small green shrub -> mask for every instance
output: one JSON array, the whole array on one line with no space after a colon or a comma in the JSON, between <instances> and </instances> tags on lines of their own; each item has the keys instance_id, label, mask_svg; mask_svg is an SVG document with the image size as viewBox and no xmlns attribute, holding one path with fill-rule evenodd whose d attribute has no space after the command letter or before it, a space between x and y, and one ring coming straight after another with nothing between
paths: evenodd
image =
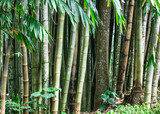
<instances>
[{"instance_id":1,"label":"small green shrub","mask_svg":"<svg viewBox=\"0 0 160 114\"><path fill-rule=\"evenodd\" d=\"M115 100L118 99L119 99L118 96L115 92L107 90L104 94L101 95L101 99L103 100L103 104L100 105L100 111L101 111L106 109L108 105L113 105L117 106L117 104L115 104Z\"/></svg>"}]
</instances>

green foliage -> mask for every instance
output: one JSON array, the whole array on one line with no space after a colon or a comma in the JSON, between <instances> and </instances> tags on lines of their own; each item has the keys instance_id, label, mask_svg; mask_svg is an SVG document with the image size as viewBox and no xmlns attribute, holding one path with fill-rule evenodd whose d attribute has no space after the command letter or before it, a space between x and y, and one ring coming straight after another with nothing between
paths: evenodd
<instances>
[{"instance_id":1,"label":"green foliage","mask_svg":"<svg viewBox=\"0 0 160 114\"><path fill-rule=\"evenodd\" d=\"M49 92L46 94L44 94L40 91L32 93L30 98L32 99L32 97L40 97L48 99L53 97L57 97L52 93L51 92L57 91L61 91L61 89L59 88L54 88L50 87L52 88L43 88L44 91Z\"/></svg>"},{"instance_id":2,"label":"green foliage","mask_svg":"<svg viewBox=\"0 0 160 114\"><path fill-rule=\"evenodd\" d=\"M154 54L152 54L149 59L147 65L145 69L146 69L146 70L150 68L150 67L152 64L154 68L156 68L155 61L155 59Z\"/></svg>"},{"instance_id":3,"label":"green foliage","mask_svg":"<svg viewBox=\"0 0 160 114\"><path fill-rule=\"evenodd\" d=\"M31 107L29 106L25 106L21 105L22 98L21 98L17 95L12 94L12 99L8 98L7 99L9 100L6 100L6 108L8 111L9 112L14 112L12 111L17 112L19 112L24 109L28 109L27 112L35 112L36 110L37 109L31 109ZM49 92L45 94L41 94L43 93L39 91L31 94L30 98L32 99L34 97L41 97L47 99L49 99L53 97L57 97L52 93L51 92L57 91L61 91L61 89L59 88L54 88L50 87L52 88L43 88L44 91ZM37 104L37 108L38 110L38 107L42 109L46 109L46 107L42 104L38 104L38 101L34 101L36 100L32 101L29 101L24 104L28 104L30 105L34 104Z\"/></svg>"},{"instance_id":4,"label":"green foliage","mask_svg":"<svg viewBox=\"0 0 160 114\"><path fill-rule=\"evenodd\" d=\"M61 89L59 88L43 88L44 91L49 92L61 91Z\"/></svg>"},{"instance_id":5,"label":"green foliage","mask_svg":"<svg viewBox=\"0 0 160 114\"><path fill-rule=\"evenodd\" d=\"M121 113L128 114L132 114L130 113L137 114L159 114L160 113L159 108L160 110L160 104L156 104L151 107L151 109L148 108L147 105L143 104L141 106L137 105L132 106L129 104L125 106L123 105L118 106L115 110L115 114Z\"/></svg>"},{"instance_id":6,"label":"green foliage","mask_svg":"<svg viewBox=\"0 0 160 114\"><path fill-rule=\"evenodd\" d=\"M113 5L115 8L116 22L117 25L120 24L121 28L122 31L122 25L125 29L126 27L125 28L126 21L124 17L122 11L122 9L120 1L121 0L108 0L107 6L109 7L111 5L111 1L112 1ZM124 2L123 0L121 1Z\"/></svg>"},{"instance_id":7,"label":"green foliage","mask_svg":"<svg viewBox=\"0 0 160 114\"><path fill-rule=\"evenodd\" d=\"M159 114L160 112L160 104L156 103L157 104L154 104L150 107L152 108L148 108L146 104L142 104L141 106L137 105L131 106L133 105L127 104L129 105L119 105L116 109L106 112L106 114ZM97 111L96 114L103 114L99 111Z\"/></svg>"},{"instance_id":8,"label":"green foliage","mask_svg":"<svg viewBox=\"0 0 160 114\"><path fill-rule=\"evenodd\" d=\"M102 104L101 103L100 108L101 111L106 109L107 107L107 105L113 105L117 106L115 103L115 99L119 99L117 94L115 92L107 90L104 94L101 95L101 98L105 104Z\"/></svg>"}]
</instances>

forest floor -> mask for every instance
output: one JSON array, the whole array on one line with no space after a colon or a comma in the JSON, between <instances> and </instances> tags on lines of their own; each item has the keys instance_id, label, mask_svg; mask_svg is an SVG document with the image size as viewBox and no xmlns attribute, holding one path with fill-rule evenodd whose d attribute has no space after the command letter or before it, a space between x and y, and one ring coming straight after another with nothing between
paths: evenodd
<instances>
[{"instance_id":1,"label":"forest floor","mask_svg":"<svg viewBox=\"0 0 160 114\"><path fill-rule=\"evenodd\" d=\"M115 104L120 105L125 105L130 104L129 100L130 98L130 94L124 94L124 98L123 98L116 100ZM117 107L113 105L107 105L107 109L104 111L102 111L102 114L106 114L106 112L113 110ZM157 93L157 102L160 103L160 88L158 88ZM100 110L98 109L90 114L97 114L95 113L98 111ZM84 112L82 113L80 114L88 114L90 113ZM142 98L144 98L144 94L142 94Z\"/></svg>"}]
</instances>

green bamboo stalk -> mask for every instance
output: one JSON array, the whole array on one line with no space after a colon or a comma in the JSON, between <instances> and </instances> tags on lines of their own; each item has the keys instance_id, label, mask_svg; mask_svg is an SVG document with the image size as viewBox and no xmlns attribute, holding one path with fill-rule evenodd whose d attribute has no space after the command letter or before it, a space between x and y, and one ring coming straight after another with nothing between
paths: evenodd
<instances>
[{"instance_id":1,"label":"green bamboo stalk","mask_svg":"<svg viewBox=\"0 0 160 114\"><path fill-rule=\"evenodd\" d=\"M143 53L142 48L143 43L142 40L142 7L140 1L137 1L137 16L136 20L137 18L136 27L136 57L137 67L136 71L137 75L136 82L136 88L139 88L139 90L142 90L142 85L143 69L143 60L142 51Z\"/></svg>"},{"instance_id":2,"label":"green bamboo stalk","mask_svg":"<svg viewBox=\"0 0 160 114\"><path fill-rule=\"evenodd\" d=\"M48 49L49 51L48 46L48 36L46 32L44 34L44 40L42 42L42 88L46 88L49 87L49 58L48 51L49 53ZM46 4L43 4L42 9L43 7L42 12L42 16L43 14L42 18L43 26L46 28L47 32L49 28L48 21L49 23L48 18L48 0L46 0ZM49 101L48 99L44 99L44 100L43 102L46 107L46 109L44 113L50 113ZM44 93L46 93L45 91Z\"/></svg>"},{"instance_id":3,"label":"green bamboo stalk","mask_svg":"<svg viewBox=\"0 0 160 114\"><path fill-rule=\"evenodd\" d=\"M69 86L71 74L72 66L73 62L74 50L75 46L76 34L76 27L77 29L78 25L72 25L71 28L71 36L69 46L68 53L67 64L66 68L67 66L66 71L65 80L64 85L62 91L62 98L61 107L61 111L64 112L65 110L68 93Z\"/></svg>"},{"instance_id":4,"label":"green bamboo stalk","mask_svg":"<svg viewBox=\"0 0 160 114\"><path fill-rule=\"evenodd\" d=\"M113 68L113 77L112 90L116 92L117 80L119 73L119 66L120 56L121 42L121 29L120 25L115 24L115 31L116 29L115 33L114 48L114 53Z\"/></svg>"},{"instance_id":5,"label":"green bamboo stalk","mask_svg":"<svg viewBox=\"0 0 160 114\"><path fill-rule=\"evenodd\" d=\"M60 86L60 76L61 66L62 56L63 44L63 40L64 26L65 12L61 12L63 13L62 15L59 11L58 18L58 25L57 36L56 43L57 41L56 46L55 58L54 63L54 70L53 83L53 87L55 88L59 88ZM52 101L52 114L56 114L58 113L59 101L59 91L55 91L57 92L53 92L55 93L53 94L57 96L53 98Z\"/></svg>"},{"instance_id":6,"label":"green bamboo stalk","mask_svg":"<svg viewBox=\"0 0 160 114\"><path fill-rule=\"evenodd\" d=\"M82 58L80 70L80 74L78 80L77 90L76 95L76 99L74 111L74 114L80 114L81 107L81 103L82 97L83 87L85 76L86 69L87 57L88 52L89 38L89 28L87 25L85 28L85 33L84 33L85 35L83 45ZM90 16L90 12L88 9L87 12L88 16Z\"/></svg>"},{"instance_id":7,"label":"green bamboo stalk","mask_svg":"<svg viewBox=\"0 0 160 114\"><path fill-rule=\"evenodd\" d=\"M8 39L7 52L6 53L5 60L4 65L5 63L4 68L3 74L2 85L2 92L1 99L2 97L1 102L1 114L5 114L5 104L6 90L7 83L8 69L9 60L11 47L10 39Z\"/></svg>"},{"instance_id":8,"label":"green bamboo stalk","mask_svg":"<svg viewBox=\"0 0 160 114\"><path fill-rule=\"evenodd\" d=\"M153 76L152 89L152 95L151 96L152 102L157 102L157 93L158 83L160 71L160 41L158 41L157 47L157 51L155 59L156 58L155 64L156 62L156 70L155 68Z\"/></svg>"},{"instance_id":9,"label":"green bamboo stalk","mask_svg":"<svg viewBox=\"0 0 160 114\"><path fill-rule=\"evenodd\" d=\"M159 21L160 17L158 15L158 18L155 22L155 16L152 24L151 33L151 40L149 44L148 56L151 57L152 54L155 55L155 53L153 49L157 47L157 43L158 39L157 35L159 31ZM150 107L151 99L151 95L152 83L154 68L152 62L150 66L147 70L146 84L145 88L144 97L144 102L147 103L147 106Z\"/></svg>"},{"instance_id":10,"label":"green bamboo stalk","mask_svg":"<svg viewBox=\"0 0 160 114\"><path fill-rule=\"evenodd\" d=\"M122 52L124 56L122 57L122 61L119 74L117 84L117 90L118 94L122 95L123 91L123 88L126 71L128 59L129 48L130 46L130 41L132 26L133 15L134 7L134 0L130 0L129 2L129 6L127 7L129 7L128 12L128 19L127 19L128 21L126 31L127 29L125 36L123 47L123 51Z\"/></svg>"},{"instance_id":11,"label":"green bamboo stalk","mask_svg":"<svg viewBox=\"0 0 160 114\"><path fill-rule=\"evenodd\" d=\"M86 80L86 77L87 77L87 72L86 72L86 74L85 74L84 85L83 85L82 101L81 101L82 103L81 103L81 111L83 113L86 112L86 85L87 83L86 82L87 80ZM87 70L86 70L87 71Z\"/></svg>"},{"instance_id":12,"label":"green bamboo stalk","mask_svg":"<svg viewBox=\"0 0 160 114\"><path fill-rule=\"evenodd\" d=\"M90 38L89 43L88 55L87 62L87 80L86 78L87 82L86 92L87 94L87 98L86 101L87 99L86 103L87 107L87 112L90 112L91 110L91 97L92 93L91 95L92 83L92 52L91 45L92 47L91 40Z\"/></svg>"},{"instance_id":13,"label":"green bamboo stalk","mask_svg":"<svg viewBox=\"0 0 160 114\"><path fill-rule=\"evenodd\" d=\"M77 78L78 77L77 74L77 68L78 64L77 66L78 61L77 63L78 48L78 28L77 26L76 32L76 36L75 47L74 54L73 63L72 70L71 79L69 93L69 103L70 107L69 105L70 109L70 113L73 113L74 111L74 107L76 96L76 92ZM82 40L81 39L83 39L84 38L80 38L80 39L80 41L84 41Z\"/></svg>"}]
</instances>

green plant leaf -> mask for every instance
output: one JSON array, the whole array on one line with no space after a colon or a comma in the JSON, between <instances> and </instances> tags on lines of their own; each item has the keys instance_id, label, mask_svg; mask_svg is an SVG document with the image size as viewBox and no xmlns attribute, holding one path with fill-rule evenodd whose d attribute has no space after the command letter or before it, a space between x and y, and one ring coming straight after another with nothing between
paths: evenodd
<instances>
[{"instance_id":1,"label":"green plant leaf","mask_svg":"<svg viewBox=\"0 0 160 114\"><path fill-rule=\"evenodd\" d=\"M102 104L101 103L99 110L102 111L106 109L108 107L106 105Z\"/></svg>"},{"instance_id":2,"label":"green plant leaf","mask_svg":"<svg viewBox=\"0 0 160 114\"><path fill-rule=\"evenodd\" d=\"M24 103L26 104L33 104L38 102L36 101L30 101L28 102Z\"/></svg>"},{"instance_id":3,"label":"green plant leaf","mask_svg":"<svg viewBox=\"0 0 160 114\"><path fill-rule=\"evenodd\" d=\"M37 110L33 109L29 109L29 110L26 111L28 112L35 112Z\"/></svg>"},{"instance_id":4,"label":"green plant leaf","mask_svg":"<svg viewBox=\"0 0 160 114\"><path fill-rule=\"evenodd\" d=\"M103 94L102 93L101 97L104 102L107 102L109 99L109 95Z\"/></svg>"},{"instance_id":5,"label":"green plant leaf","mask_svg":"<svg viewBox=\"0 0 160 114\"><path fill-rule=\"evenodd\" d=\"M43 94L41 93L43 92L36 92L31 94L31 98L34 97L38 97Z\"/></svg>"},{"instance_id":6,"label":"green plant leaf","mask_svg":"<svg viewBox=\"0 0 160 114\"><path fill-rule=\"evenodd\" d=\"M43 88L44 91L48 92L61 91L61 89L59 88Z\"/></svg>"},{"instance_id":7,"label":"green plant leaf","mask_svg":"<svg viewBox=\"0 0 160 114\"><path fill-rule=\"evenodd\" d=\"M109 104L113 104L111 105L115 104L115 102L114 98L109 98L111 99L108 99Z\"/></svg>"},{"instance_id":8,"label":"green plant leaf","mask_svg":"<svg viewBox=\"0 0 160 114\"><path fill-rule=\"evenodd\" d=\"M30 109L32 107L28 106L22 106L19 108L24 109Z\"/></svg>"},{"instance_id":9,"label":"green plant leaf","mask_svg":"<svg viewBox=\"0 0 160 114\"><path fill-rule=\"evenodd\" d=\"M43 104L38 104L37 106L43 109L47 109L46 108Z\"/></svg>"},{"instance_id":10,"label":"green plant leaf","mask_svg":"<svg viewBox=\"0 0 160 114\"><path fill-rule=\"evenodd\" d=\"M55 95L51 93L47 94L44 94L40 96L47 99L54 97Z\"/></svg>"}]
</instances>

